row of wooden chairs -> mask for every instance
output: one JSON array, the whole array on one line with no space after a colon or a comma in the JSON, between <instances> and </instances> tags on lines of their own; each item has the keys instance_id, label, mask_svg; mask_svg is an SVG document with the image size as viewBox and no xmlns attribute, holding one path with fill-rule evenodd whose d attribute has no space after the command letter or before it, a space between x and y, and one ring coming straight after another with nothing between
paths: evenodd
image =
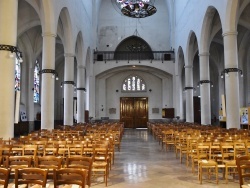
<instances>
[{"instance_id":1,"label":"row of wooden chairs","mask_svg":"<svg viewBox=\"0 0 250 188\"><path fill-rule=\"evenodd\" d=\"M21 137L17 139L1 140L0 139L0 144L10 145L17 144L34 144L35 142L46 143L54 143L57 141L63 142L64 140L67 144L80 143L84 141L85 141L89 143L102 140L110 140L114 146L118 148L118 151L120 151L120 145L122 137L122 135L120 131L113 131L111 132L105 133L107 132L102 133L98 132L99 133L93 133L84 135L79 135L69 136L68 133L64 135L66 133L62 133L59 135L53 135L53 136L48 133L46 136L40 136L35 133L34 135L30 134L26 136L19 136Z\"/></svg>"},{"instance_id":2,"label":"row of wooden chairs","mask_svg":"<svg viewBox=\"0 0 250 188\"><path fill-rule=\"evenodd\" d=\"M233 175L238 172L236 162L236 157L239 155L249 155L250 147L250 132L247 130L240 130L234 129L226 130L215 127L207 126L208 130L204 129L205 126L175 126L171 125L169 126L161 124L157 126L150 124L150 131L154 137L162 146L166 145L166 151L171 151L175 152L176 158L180 157L180 161L182 164L183 158L186 158L186 165L192 164L192 172L195 173L195 166L199 167L198 168L198 178L201 184L202 183L203 169L207 169L208 176L209 178L212 172L214 172L216 179L217 184L218 182L218 172L221 168L227 184L229 174Z\"/></svg>"},{"instance_id":3,"label":"row of wooden chairs","mask_svg":"<svg viewBox=\"0 0 250 188\"><path fill-rule=\"evenodd\" d=\"M3 160L2 168L6 168L11 170L10 171L9 175L11 179L13 179L15 174L15 170L17 169L26 168L32 168L30 167L36 168L45 169L49 170L47 175L48 179L53 179L54 174L53 170L66 168L85 169L87 174L86 176L87 180L87 184L90 188L91 182L91 178L92 176L96 176L98 175L92 172L95 172L95 168L100 168L103 164L99 166L97 161L94 161L94 158L90 157L67 157L65 165L63 165L62 161L63 161L61 157L50 156L42 157L36 157L35 161L33 162L31 157L25 156L11 156L5 158L7 159ZM106 180L105 178L105 183L107 183Z\"/></svg>"},{"instance_id":4,"label":"row of wooden chairs","mask_svg":"<svg viewBox=\"0 0 250 188\"><path fill-rule=\"evenodd\" d=\"M46 187L48 174L48 170L47 169L35 168L23 168L21 169L15 169L14 182L15 188L18 188L19 185L23 185L24 184L28 187L31 185L41 185L41 187ZM83 188L85 188L86 182L86 170L82 169L63 168L65 169L54 169L53 172L53 179L54 187L58 187L60 185L78 185L82 187ZM4 188L7 188L9 183L9 179L10 169L6 168L0 168L0 184L4 186Z\"/></svg>"},{"instance_id":5,"label":"row of wooden chairs","mask_svg":"<svg viewBox=\"0 0 250 188\"><path fill-rule=\"evenodd\" d=\"M34 167L38 168L47 169L49 170L48 175L48 176L51 180L53 178L53 174L52 170L54 169L69 168L75 168L86 169L88 174L88 185L90 186L91 182L91 178L92 174L93 166L96 162L93 157L79 157L81 156L75 157L67 157L65 164L63 164L63 159L60 157L50 156L42 157L38 157L33 161L31 157L25 156L11 156L4 159L3 160L2 167L11 169L11 171L10 175L13 179L14 175L14 170L16 169Z\"/></svg>"},{"instance_id":6,"label":"row of wooden chairs","mask_svg":"<svg viewBox=\"0 0 250 188\"><path fill-rule=\"evenodd\" d=\"M70 162L74 159L82 160L85 158L83 157L90 158L82 155L76 155L76 153L73 153L73 155L68 155L65 160L64 155L63 157L53 156L33 156L35 155L30 156L26 155L18 156L2 156L2 159L0 159L2 162L3 166L9 167L10 163L15 163L12 165L16 166L20 164L21 165L22 165L24 161L26 165L30 166L30 164L31 164L36 167L48 167L47 163L52 165L51 168L53 167L59 168L63 165L68 168L69 162ZM103 175L105 182L106 186L107 184L107 180L109 173L110 168L111 170L111 160L107 147L103 147L103 145L96 145L95 149L87 151L89 155L87 156L91 156L93 165L90 166L92 175L88 177L94 176L98 176L99 173L103 174ZM78 154L82 151L76 150L70 150L70 153L74 152L78 152ZM76 166L79 166L79 161L77 161Z\"/></svg>"}]
</instances>

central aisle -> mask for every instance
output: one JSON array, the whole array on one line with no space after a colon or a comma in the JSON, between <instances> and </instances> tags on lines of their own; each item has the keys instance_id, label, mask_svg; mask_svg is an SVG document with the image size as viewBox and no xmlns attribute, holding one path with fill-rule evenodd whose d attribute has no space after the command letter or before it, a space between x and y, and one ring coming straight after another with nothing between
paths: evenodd
<instances>
[{"instance_id":1,"label":"central aisle","mask_svg":"<svg viewBox=\"0 0 250 188\"><path fill-rule=\"evenodd\" d=\"M225 181L220 179L219 183L217 186L214 180L208 181L204 181L201 186L197 178L197 174L193 175L191 172L191 167L187 168L185 164L180 164L179 159L176 159L174 152L166 152L164 147L163 151L158 142L150 135L146 129L125 129L125 130L121 144L121 149L119 153L116 148L115 159L115 163L112 167L108 181L108 187L115 188L180 188L184 187L191 188L204 187L208 188L212 187L225 188L232 188L239 187L238 182L234 182L230 180L229 184L225 184ZM104 183L98 182L93 182L91 187L99 188L100 187L105 187Z\"/></svg>"}]
</instances>

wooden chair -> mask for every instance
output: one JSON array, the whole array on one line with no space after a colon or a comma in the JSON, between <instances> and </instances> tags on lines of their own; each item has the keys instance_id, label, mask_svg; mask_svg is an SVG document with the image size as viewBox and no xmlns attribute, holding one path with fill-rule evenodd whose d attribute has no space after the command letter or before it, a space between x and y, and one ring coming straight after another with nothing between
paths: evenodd
<instances>
[{"instance_id":1,"label":"wooden chair","mask_svg":"<svg viewBox=\"0 0 250 188\"><path fill-rule=\"evenodd\" d=\"M43 156L45 147L47 143L47 140L35 140L37 141L32 141L31 144L33 145L37 145L37 155L39 156Z\"/></svg>"},{"instance_id":2,"label":"wooden chair","mask_svg":"<svg viewBox=\"0 0 250 188\"><path fill-rule=\"evenodd\" d=\"M82 156L83 152L83 145L81 144L69 144L68 147L68 155L69 157L76 156Z\"/></svg>"},{"instance_id":3,"label":"wooden chair","mask_svg":"<svg viewBox=\"0 0 250 188\"><path fill-rule=\"evenodd\" d=\"M5 162L5 166L10 169L10 178L14 179L15 173L15 169L18 169L27 168L31 167L32 163L32 158L29 156L9 156L11 157L7 157Z\"/></svg>"},{"instance_id":4,"label":"wooden chair","mask_svg":"<svg viewBox=\"0 0 250 188\"><path fill-rule=\"evenodd\" d=\"M48 145L48 142L45 146L43 156L57 156L58 154L58 148L59 148L58 144L49 143Z\"/></svg>"},{"instance_id":5,"label":"wooden chair","mask_svg":"<svg viewBox=\"0 0 250 188\"><path fill-rule=\"evenodd\" d=\"M187 154L188 148L187 141L187 137L184 133L184 135L179 136L179 146L177 148L179 147L180 159L180 163L182 163L184 157L186 157L186 161L187 159Z\"/></svg>"},{"instance_id":6,"label":"wooden chair","mask_svg":"<svg viewBox=\"0 0 250 188\"><path fill-rule=\"evenodd\" d=\"M243 155L245 156L238 155L240 156L236 156L236 163L239 176L239 180L240 188L244 188L244 179L246 178L250 178L250 156L248 155ZM246 187L248 187L247 185Z\"/></svg>"},{"instance_id":7,"label":"wooden chair","mask_svg":"<svg viewBox=\"0 0 250 188\"><path fill-rule=\"evenodd\" d=\"M214 173L216 177L216 182L218 185L218 166L216 161L212 160L211 159L211 143L209 142L206 142L202 143L197 143L197 151L198 169L198 177L200 181L200 184L202 184L202 182L203 176L202 178L203 173L203 169L207 169L208 178L210 178L211 174L212 174L212 170L214 170Z\"/></svg>"},{"instance_id":8,"label":"wooden chair","mask_svg":"<svg viewBox=\"0 0 250 188\"><path fill-rule=\"evenodd\" d=\"M37 151L38 147L37 145L24 145L23 150L23 154L21 155L26 156L31 156L33 159L34 161L37 155Z\"/></svg>"},{"instance_id":9,"label":"wooden chair","mask_svg":"<svg viewBox=\"0 0 250 188\"><path fill-rule=\"evenodd\" d=\"M67 154L68 150L67 143L66 141L59 140L61 141L57 141L53 142L53 144L57 144L58 146L58 156L60 156L64 159L66 159Z\"/></svg>"},{"instance_id":10,"label":"wooden chair","mask_svg":"<svg viewBox=\"0 0 250 188\"><path fill-rule=\"evenodd\" d=\"M66 168L62 169L54 169L54 187L58 187L60 185L70 185L68 184L74 185L78 185L82 187L80 188L85 188L86 182L86 174L87 174L85 169L79 169L69 168Z\"/></svg>"},{"instance_id":11,"label":"wooden chair","mask_svg":"<svg viewBox=\"0 0 250 188\"><path fill-rule=\"evenodd\" d=\"M104 178L105 185L107 186L108 177L109 173L109 163L108 146L106 145L102 145L103 144L99 145L95 145L94 148L93 160L92 171L92 176L103 176Z\"/></svg>"},{"instance_id":12,"label":"wooden chair","mask_svg":"<svg viewBox=\"0 0 250 188\"><path fill-rule=\"evenodd\" d=\"M64 160L60 157L52 156L44 156L42 157L36 157L35 162L35 167L38 168L47 169L48 171L48 179L53 179L53 170L56 169L60 169L62 165L62 160Z\"/></svg>"},{"instance_id":13,"label":"wooden chair","mask_svg":"<svg viewBox=\"0 0 250 188\"><path fill-rule=\"evenodd\" d=\"M2 155L3 159L10 156L11 154L12 149L12 145L10 145L0 144L0 155L1 157Z\"/></svg>"},{"instance_id":14,"label":"wooden chair","mask_svg":"<svg viewBox=\"0 0 250 188\"><path fill-rule=\"evenodd\" d=\"M90 188L91 184L92 168L93 158L91 157L77 156L73 156L75 157L67 157L66 162L66 168L78 168L87 170L87 184Z\"/></svg>"},{"instance_id":15,"label":"wooden chair","mask_svg":"<svg viewBox=\"0 0 250 188\"><path fill-rule=\"evenodd\" d=\"M6 168L0 168L0 185L3 185L4 188L7 188L8 186L9 178L10 170Z\"/></svg>"},{"instance_id":16,"label":"wooden chair","mask_svg":"<svg viewBox=\"0 0 250 188\"><path fill-rule=\"evenodd\" d=\"M222 142L220 146L221 148L222 163L225 165L225 175L226 183L228 183L228 178L229 170L231 169L235 169L237 168L236 164L235 155L236 150L234 148L234 143L232 142Z\"/></svg>"},{"instance_id":17,"label":"wooden chair","mask_svg":"<svg viewBox=\"0 0 250 188\"><path fill-rule=\"evenodd\" d=\"M18 185L27 184L27 188L29 184L37 184L43 186L41 187L46 187L48 171L49 170L37 168L25 168L23 169L15 169L15 188L18 188Z\"/></svg>"},{"instance_id":18,"label":"wooden chair","mask_svg":"<svg viewBox=\"0 0 250 188\"><path fill-rule=\"evenodd\" d=\"M25 144L18 142L20 143L16 143L12 145L11 154L11 155L16 156L22 156L23 155L24 145Z\"/></svg>"},{"instance_id":19,"label":"wooden chair","mask_svg":"<svg viewBox=\"0 0 250 188\"><path fill-rule=\"evenodd\" d=\"M121 132L119 131L115 131L113 132L114 140L114 145L117 146L119 153L120 151L121 137Z\"/></svg>"},{"instance_id":20,"label":"wooden chair","mask_svg":"<svg viewBox=\"0 0 250 188\"><path fill-rule=\"evenodd\" d=\"M175 144L174 131L172 129L166 130L162 132L163 136L162 141L162 148L165 142L166 150L166 151L170 150L172 150L170 149L175 150L174 145L175 147Z\"/></svg>"}]
</instances>

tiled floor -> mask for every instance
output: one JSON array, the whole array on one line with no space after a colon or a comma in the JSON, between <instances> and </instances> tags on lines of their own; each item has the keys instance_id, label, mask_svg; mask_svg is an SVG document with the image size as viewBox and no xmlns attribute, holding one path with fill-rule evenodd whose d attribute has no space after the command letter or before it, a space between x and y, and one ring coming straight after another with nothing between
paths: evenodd
<instances>
[{"instance_id":1,"label":"tiled floor","mask_svg":"<svg viewBox=\"0 0 250 188\"><path fill-rule=\"evenodd\" d=\"M116 151L115 165L113 165L108 182L108 187L115 188L183 188L181 187L188 188L239 188L238 180L234 180L230 179L228 185L221 177L218 186L213 179L209 181L204 180L201 186L198 180L197 174L193 175L191 172L191 168L183 164L180 164L179 159L176 159L174 152L167 152L161 149L161 147L156 140L145 130L126 129L123 138L120 152ZM105 187L104 183L101 183L102 179L98 179L93 182L91 187L96 188Z\"/></svg>"}]
</instances>

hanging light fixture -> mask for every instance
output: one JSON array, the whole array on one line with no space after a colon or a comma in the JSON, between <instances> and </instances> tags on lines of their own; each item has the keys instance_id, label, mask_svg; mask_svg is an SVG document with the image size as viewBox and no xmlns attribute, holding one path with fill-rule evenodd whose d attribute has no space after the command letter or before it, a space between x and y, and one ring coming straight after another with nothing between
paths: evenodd
<instances>
[{"instance_id":1,"label":"hanging light fixture","mask_svg":"<svg viewBox=\"0 0 250 188\"><path fill-rule=\"evenodd\" d=\"M113 0L113 1L118 7L123 15L134 18L144 18L152 15L156 13L157 10L155 6L153 5L155 0Z\"/></svg>"}]
</instances>

